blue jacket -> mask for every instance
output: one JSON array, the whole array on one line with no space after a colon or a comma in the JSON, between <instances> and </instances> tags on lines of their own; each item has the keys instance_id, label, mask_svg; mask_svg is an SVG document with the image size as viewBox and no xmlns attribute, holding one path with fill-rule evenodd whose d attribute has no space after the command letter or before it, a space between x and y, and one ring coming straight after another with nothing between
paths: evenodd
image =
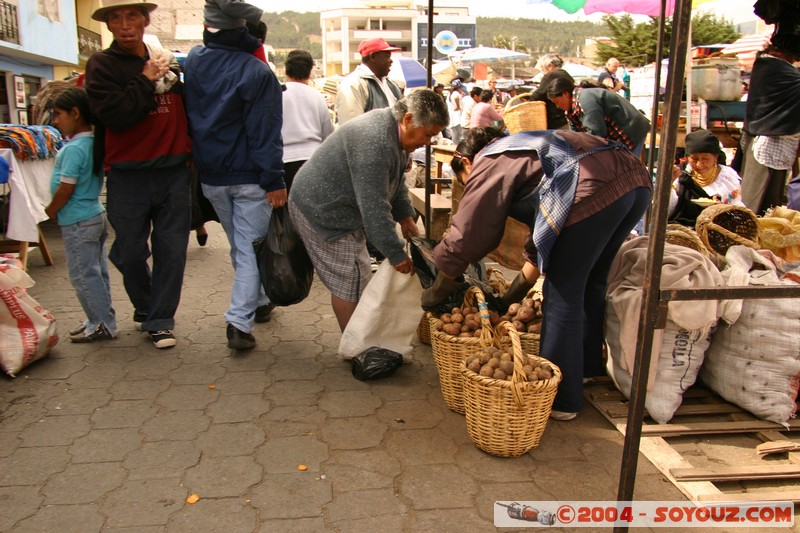
<instances>
[{"instance_id":1,"label":"blue jacket","mask_svg":"<svg viewBox=\"0 0 800 533\"><path fill-rule=\"evenodd\" d=\"M282 91L279 82L268 66L254 56L243 51L209 43L208 47L198 46L189 51L185 64L186 107L193 144L193 156L201 183L217 186L258 184L267 192L285 188L283 177L283 145L281 136L282 118Z\"/></svg>"}]
</instances>

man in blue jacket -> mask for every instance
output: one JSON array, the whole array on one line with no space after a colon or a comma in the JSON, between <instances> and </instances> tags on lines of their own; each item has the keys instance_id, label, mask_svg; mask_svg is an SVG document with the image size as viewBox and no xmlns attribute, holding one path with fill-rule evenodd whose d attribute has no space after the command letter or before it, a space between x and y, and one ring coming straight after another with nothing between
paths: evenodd
<instances>
[{"instance_id":1,"label":"man in blue jacket","mask_svg":"<svg viewBox=\"0 0 800 533\"><path fill-rule=\"evenodd\" d=\"M193 157L204 193L216 210L231 246L231 258L235 270L230 307L226 314L228 347L235 350L245 350L255 347L255 339L252 333L254 322L267 322L272 307L262 289L252 242L267 233L272 208L280 208L286 204L287 194L283 178L281 126L282 122L282 91L278 80L266 64L251 54L240 49L209 42L207 46L197 46L189 52L185 65L186 104L193 144Z\"/></svg>"}]
</instances>

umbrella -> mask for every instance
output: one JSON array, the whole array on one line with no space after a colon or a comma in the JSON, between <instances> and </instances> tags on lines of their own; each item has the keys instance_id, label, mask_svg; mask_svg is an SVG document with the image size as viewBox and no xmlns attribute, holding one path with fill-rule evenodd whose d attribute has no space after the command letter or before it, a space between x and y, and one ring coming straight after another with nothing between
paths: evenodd
<instances>
[{"instance_id":1,"label":"umbrella","mask_svg":"<svg viewBox=\"0 0 800 533\"><path fill-rule=\"evenodd\" d=\"M596 70L590 67L580 64L567 62L563 64L561 68L572 76L576 83L579 83L584 80L591 80L596 81L598 77L598 74ZM544 74L541 72L532 78L533 82L538 83Z\"/></svg>"},{"instance_id":2,"label":"umbrella","mask_svg":"<svg viewBox=\"0 0 800 533\"><path fill-rule=\"evenodd\" d=\"M585 14L589 14L598 12L603 13L626 13L653 16L660 16L661 4L661 0L527 0L527 4L551 4L568 13L575 14L578 10L583 9ZM674 9L674 0L667 0L666 11L666 16L671 16ZM695 4L702 3L695 0Z\"/></svg>"},{"instance_id":3,"label":"umbrella","mask_svg":"<svg viewBox=\"0 0 800 533\"><path fill-rule=\"evenodd\" d=\"M527 53L500 48L479 46L479 47L463 50L453 54L450 56L454 61L462 63L472 63L509 62L523 60L531 57Z\"/></svg>"},{"instance_id":4,"label":"umbrella","mask_svg":"<svg viewBox=\"0 0 800 533\"><path fill-rule=\"evenodd\" d=\"M772 29L759 34L749 35L743 36L721 50L722 54L735 54L739 61L739 67L747 71L750 71L755 60L757 52L764 50L770 42L770 38L772 34Z\"/></svg>"},{"instance_id":5,"label":"umbrella","mask_svg":"<svg viewBox=\"0 0 800 533\"><path fill-rule=\"evenodd\" d=\"M403 82L406 88L421 87L427 86L427 81L428 77L426 68L414 59L398 55L392 55L392 64L388 76L391 80Z\"/></svg>"}]
</instances>

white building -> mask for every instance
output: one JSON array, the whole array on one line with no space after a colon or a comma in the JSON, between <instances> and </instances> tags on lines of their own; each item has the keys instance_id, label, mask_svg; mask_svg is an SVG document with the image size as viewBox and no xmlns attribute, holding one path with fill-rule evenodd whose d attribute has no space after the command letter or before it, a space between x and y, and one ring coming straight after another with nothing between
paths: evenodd
<instances>
[{"instance_id":1,"label":"white building","mask_svg":"<svg viewBox=\"0 0 800 533\"><path fill-rule=\"evenodd\" d=\"M418 0L366 0L361 7L331 9L320 13L322 37L323 62L325 75L348 74L362 61L357 46L364 39L382 37L389 43L402 49L402 55L418 59L426 58L428 41L427 28L428 17L427 2L423 3ZM469 9L464 4L464 0L437 0L434 15L434 45L441 49L471 48L475 45L476 30L475 17L469 15ZM434 58L443 57L444 53L434 50ZM457 39L446 39L442 43L442 37L452 36L451 31Z\"/></svg>"}]
</instances>

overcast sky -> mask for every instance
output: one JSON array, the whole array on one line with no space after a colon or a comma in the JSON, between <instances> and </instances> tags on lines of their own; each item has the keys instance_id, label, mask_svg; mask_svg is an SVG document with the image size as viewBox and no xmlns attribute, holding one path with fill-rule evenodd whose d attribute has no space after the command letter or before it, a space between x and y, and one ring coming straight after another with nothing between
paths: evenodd
<instances>
[{"instance_id":1,"label":"overcast sky","mask_svg":"<svg viewBox=\"0 0 800 533\"><path fill-rule=\"evenodd\" d=\"M495 3L488 0L464 0L470 8L470 14L477 16L500 16L557 20L561 21L580 20L600 21L601 14L595 14L588 17L583 14L582 10L575 14L571 15L551 5L533 5L524 0L505 0ZM753 5L755 0L718 0L704 5L698 9L708 10L736 22L753 18ZM287 6L292 10L301 12L310 11L317 11L339 7L351 7L364 4L356 0L292 0ZM270 12L286 10L276 8L276 2L265 0L249 0L254 4Z\"/></svg>"}]
</instances>

